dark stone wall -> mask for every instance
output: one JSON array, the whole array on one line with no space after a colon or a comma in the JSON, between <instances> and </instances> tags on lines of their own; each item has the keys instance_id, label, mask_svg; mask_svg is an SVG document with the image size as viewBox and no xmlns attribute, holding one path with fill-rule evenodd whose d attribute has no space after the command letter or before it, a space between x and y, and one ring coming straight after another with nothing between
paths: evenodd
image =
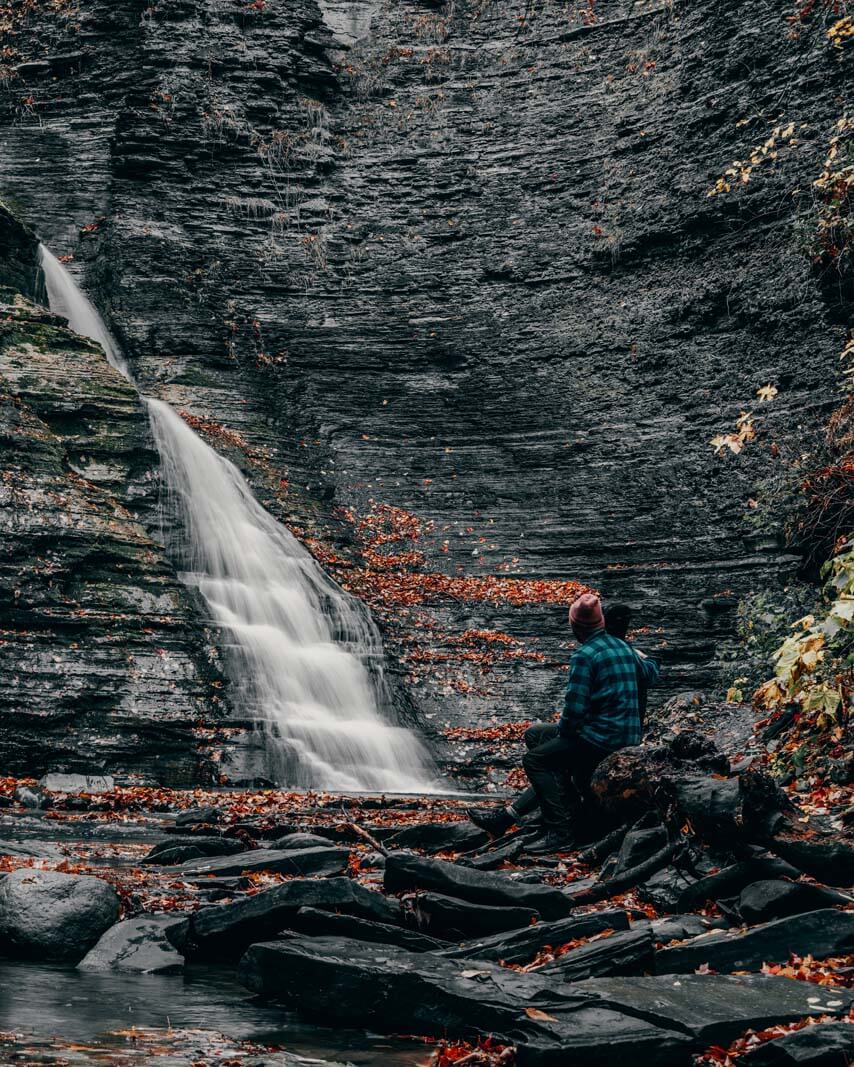
<instances>
[{"instance_id":1,"label":"dark stone wall","mask_svg":"<svg viewBox=\"0 0 854 1067\"><path fill-rule=\"evenodd\" d=\"M783 577L792 566L775 531L755 532L743 516L776 462L773 443L794 443L830 410L843 331L839 291L817 275L804 248L815 225L815 190L834 123L841 117L848 55L825 35L831 14L821 3L804 19L778 2L530 4L465 0L316 4L314 0L156 0L152 3L83 1L19 18L6 86L0 189L78 273L117 329L140 383L194 415L210 440L241 464L272 511L297 528L335 575L371 602L384 629L401 710L429 728L549 715L559 694L569 647L564 624L568 580L589 584L638 607L641 643L664 660L668 690L717 686L738 672L732 624L738 598ZM759 436L739 455L716 455L708 442L753 409ZM728 193L706 195L736 159L753 167ZM780 390L774 402L759 406L755 391L769 382Z\"/></svg>"},{"instance_id":2,"label":"dark stone wall","mask_svg":"<svg viewBox=\"0 0 854 1067\"><path fill-rule=\"evenodd\" d=\"M41 774L50 769L119 770L178 784L215 780L218 770L209 757L216 741L213 731L196 729L199 718L217 718L221 677L216 668L217 656L160 546L150 538L138 517L154 508L157 456L150 450L146 412L134 389L108 363L100 348L65 329L65 323L8 286L0 284L0 531L4 548L0 565L0 748L3 774ZM0 207L0 230L16 253L3 261L3 278L16 274L25 280L36 278L34 237Z\"/></svg>"}]
</instances>

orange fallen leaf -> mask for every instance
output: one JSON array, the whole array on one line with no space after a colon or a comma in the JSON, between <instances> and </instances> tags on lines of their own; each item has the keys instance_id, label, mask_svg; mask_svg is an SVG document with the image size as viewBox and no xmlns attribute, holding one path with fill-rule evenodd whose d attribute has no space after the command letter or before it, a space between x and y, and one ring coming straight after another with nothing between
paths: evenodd
<instances>
[{"instance_id":1,"label":"orange fallen leaf","mask_svg":"<svg viewBox=\"0 0 854 1067\"><path fill-rule=\"evenodd\" d=\"M525 1014L530 1018L538 1021L557 1022L557 1019L545 1012L535 1008L529 1007L525 1009Z\"/></svg>"}]
</instances>

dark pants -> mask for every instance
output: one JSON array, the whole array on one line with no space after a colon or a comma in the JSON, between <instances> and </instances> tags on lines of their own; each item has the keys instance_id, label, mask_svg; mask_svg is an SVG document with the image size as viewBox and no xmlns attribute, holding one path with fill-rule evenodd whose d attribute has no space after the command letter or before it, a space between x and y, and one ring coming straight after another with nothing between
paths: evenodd
<instances>
[{"instance_id":1,"label":"dark pants","mask_svg":"<svg viewBox=\"0 0 854 1067\"><path fill-rule=\"evenodd\" d=\"M512 807L518 815L524 815L539 805L546 828L561 828L570 820L569 805L584 800L589 792L590 781L595 768L610 752L579 737L569 739L559 736L557 724L537 724L526 730L525 741L528 749L523 758L523 767L531 785L513 803Z\"/></svg>"}]
</instances>

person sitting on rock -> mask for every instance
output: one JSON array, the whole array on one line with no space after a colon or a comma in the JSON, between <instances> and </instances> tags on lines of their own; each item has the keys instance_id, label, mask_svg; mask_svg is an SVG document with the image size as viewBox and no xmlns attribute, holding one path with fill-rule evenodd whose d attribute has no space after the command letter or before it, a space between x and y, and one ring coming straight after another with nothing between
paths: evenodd
<instances>
[{"instance_id":1,"label":"person sitting on rock","mask_svg":"<svg viewBox=\"0 0 854 1067\"><path fill-rule=\"evenodd\" d=\"M467 811L472 822L493 834L500 834L539 805L542 811L545 836L535 847L550 851L570 845L568 827L569 817L563 784L568 774L580 798L586 797L594 768L611 752L639 742L641 734L641 702L645 713L647 688L659 678L658 664L625 642L631 611L626 605L612 604L605 613L597 596L587 593L575 601L570 610L569 621L580 647L572 658L562 714L559 722L534 724L524 733L527 750L522 763L531 784L510 806L499 808L472 808Z\"/></svg>"},{"instance_id":2,"label":"person sitting on rock","mask_svg":"<svg viewBox=\"0 0 854 1067\"><path fill-rule=\"evenodd\" d=\"M657 683L660 673L658 664L635 646L631 646L638 659L637 672L639 714L642 734L644 729L647 709L649 687ZM628 643L628 633L632 616L631 608L625 603L614 602L603 606L606 632Z\"/></svg>"}]
</instances>

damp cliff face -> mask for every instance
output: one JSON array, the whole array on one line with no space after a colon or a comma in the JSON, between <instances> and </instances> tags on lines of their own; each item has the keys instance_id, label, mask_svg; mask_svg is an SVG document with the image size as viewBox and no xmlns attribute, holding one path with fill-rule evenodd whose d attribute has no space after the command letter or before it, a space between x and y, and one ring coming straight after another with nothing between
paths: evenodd
<instances>
[{"instance_id":1,"label":"damp cliff face","mask_svg":"<svg viewBox=\"0 0 854 1067\"><path fill-rule=\"evenodd\" d=\"M209 441L241 465L265 504L297 531L337 578L368 600L382 625L403 713L433 727L548 715L560 692L567 653L564 604L579 581L637 606L643 646L663 659L670 691L729 682L738 597L773 582L791 566L773 534L757 534L743 519L750 499L774 468L773 443L790 444L829 410L842 336L840 290L818 278L807 253L817 221L814 189L838 120L848 55L826 32L834 17L822 4L789 11L772 2L685 4L336 3L224 0L116 4L85 0L76 5L14 5L0 187L95 296L121 339L138 380L173 403ZM708 441L755 407L758 438L740 455L716 456ZM770 382L779 396L760 410L755 391Z\"/></svg>"},{"instance_id":2,"label":"damp cliff face","mask_svg":"<svg viewBox=\"0 0 854 1067\"><path fill-rule=\"evenodd\" d=\"M58 767L118 769L183 783L211 777L201 737L193 734L194 722L212 710L218 675L204 657L205 636L160 546L150 539L139 519L153 507L157 456L150 449L146 414L136 394L95 345L67 330L63 321L35 304L14 285L0 287L0 522L4 547L0 578L0 741L6 773L31 774ZM0 209L0 227L19 249L14 270L3 269L1 279L29 289L35 276L35 242Z\"/></svg>"}]
</instances>

